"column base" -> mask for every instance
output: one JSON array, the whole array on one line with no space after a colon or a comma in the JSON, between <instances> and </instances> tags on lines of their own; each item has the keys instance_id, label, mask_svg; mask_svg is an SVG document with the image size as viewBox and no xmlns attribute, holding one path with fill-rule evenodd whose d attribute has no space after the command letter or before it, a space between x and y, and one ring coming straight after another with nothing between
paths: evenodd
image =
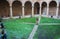
<instances>
[{"instance_id":1,"label":"column base","mask_svg":"<svg viewBox=\"0 0 60 39\"><path fill-rule=\"evenodd\" d=\"M13 17L10 17L11 20Z\"/></svg>"}]
</instances>

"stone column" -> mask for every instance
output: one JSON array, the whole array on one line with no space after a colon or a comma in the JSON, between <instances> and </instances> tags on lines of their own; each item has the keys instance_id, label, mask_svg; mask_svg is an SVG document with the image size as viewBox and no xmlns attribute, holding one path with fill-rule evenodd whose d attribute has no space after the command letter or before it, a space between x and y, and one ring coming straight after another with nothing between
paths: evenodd
<instances>
[{"instance_id":1,"label":"stone column","mask_svg":"<svg viewBox=\"0 0 60 39\"><path fill-rule=\"evenodd\" d=\"M22 17L24 17L24 5L22 5Z\"/></svg>"},{"instance_id":2,"label":"stone column","mask_svg":"<svg viewBox=\"0 0 60 39\"><path fill-rule=\"evenodd\" d=\"M39 16L39 21L40 23L41 15L42 15L41 12L41 8L42 8L40 3L40 7Z\"/></svg>"},{"instance_id":3,"label":"stone column","mask_svg":"<svg viewBox=\"0 0 60 39\"><path fill-rule=\"evenodd\" d=\"M12 4L10 4L10 17L12 18L13 17L12 8Z\"/></svg>"},{"instance_id":4,"label":"stone column","mask_svg":"<svg viewBox=\"0 0 60 39\"><path fill-rule=\"evenodd\" d=\"M47 14L46 14L48 17L49 13L49 4L47 4Z\"/></svg>"},{"instance_id":5,"label":"stone column","mask_svg":"<svg viewBox=\"0 0 60 39\"><path fill-rule=\"evenodd\" d=\"M42 14L41 12L42 10L41 9L42 7L40 3L40 12L39 12L41 17Z\"/></svg>"},{"instance_id":6,"label":"stone column","mask_svg":"<svg viewBox=\"0 0 60 39\"><path fill-rule=\"evenodd\" d=\"M34 6L32 6L32 17L34 17Z\"/></svg>"},{"instance_id":7,"label":"stone column","mask_svg":"<svg viewBox=\"0 0 60 39\"><path fill-rule=\"evenodd\" d=\"M59 10L59 6L57 6L56 15L57 18L58 16Z\"/></svg>"}]
</instances>

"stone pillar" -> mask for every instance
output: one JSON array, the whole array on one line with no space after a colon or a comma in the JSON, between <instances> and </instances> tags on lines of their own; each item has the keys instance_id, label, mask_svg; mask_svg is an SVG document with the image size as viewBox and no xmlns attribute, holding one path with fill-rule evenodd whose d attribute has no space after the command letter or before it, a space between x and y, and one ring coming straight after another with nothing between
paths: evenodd
<instances>
[{"instance_id":1,"label":"stone pillar","mask_svg":"<svg viewBox=\"0 0 60 39\"><path fill-rule=\"evenodd\" d=\"M13 17L12 8L12 4L10 4L10 17L12 18Z\"/></svg>"},{"instance_id":2,"label":"stone pillar","mask_svg":"<svg viewBox=\"0 0 60 39\"><path fill-rule=\"evenodd\" d=\"M49 4L47 4L47 14L46 14L48 17L49 13Z\"/></svg>"},{"instance_id":3,"label":"stone pillar","mask_svg":"<svg viewBox=\"0 0 60 39\"><path fill-rule=\"evenodd\" d=\"M39 16L39 21L40 23L41 15L42 15L41 12L41 8L42 8L40 3L40 7Z\"/></svg>"},{"instance_id":4,"label":"stone pillar","mask_svg":"<svg viewBox=\"0 0 60 39\"><path fill-rule=\"evenodd\" d=\"M59 10L59 6L57 6L56 15L57 18L58 16Z\"/></svg>"},{"instance_id":5,"label":"stone pillar","mask_svg":"<svg viewBox=\"0 0 60 39\"><path fill-rule=\"evenodd\" d=\"M32 6L32 18L34 15L34 6Z\"/></svg>"},{"instance_id":6,"label":"stone pillar","mask_svg":"<svg viewBox=\"0 0 60 39\"><path fill-rule=\"evenodd\" d=\"M22 5L22 17L24 17L24 5Z\"/></svg>"},{"instance_id":7,"label":"stone pillar","mask_svg":"<svg viewBox=\"0 0 60 39\"><path fill-rule=\"evenodd\" d=\"M41 8L41 3L40 5L40 12L39 12L41 17L42 14L41 11L42 6Z\"/></svg>"}]
</instances>

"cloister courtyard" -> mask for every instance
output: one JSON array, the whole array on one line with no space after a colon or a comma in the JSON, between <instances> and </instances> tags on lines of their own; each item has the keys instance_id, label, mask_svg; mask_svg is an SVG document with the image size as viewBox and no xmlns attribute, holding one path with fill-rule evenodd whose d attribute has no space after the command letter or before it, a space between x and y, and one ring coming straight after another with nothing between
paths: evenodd
<instances>
[{"instance_id":1,"label":"cloister courtyard","mask_svg":"<svg viewBox=\"0 0 60 39\"><path fill-rule=\"evenodd\" d=\"M4 26L6 31L7 39L60 39L60 1L58 0L1 0L0 3L0 21L2 18L2 22Z\"/></svg>"},{"instance_id":2,"label":"cloister courtyard","mask_svg":"<svg viewBox=\"0 0 60 39\"><path fill-rule=\"evenodd\" d=\"M60 39L60 19L54 19L54 18L46 18L46 17L42 17L37 27L34 26L36 25L36 17L33 17L33 18L21 18L21 19L6 19L6 20L3 20L3 23L4 23L7 33L8 36L7 37L8 37L8 39L13 39L13 37L16 37L16 39ZM35 28L37 28L37 30ZM32 36L34 34L34 36ZM34 32L36 32L34 33ZM35 27L35 28L34 27ZM35 31L36 30L36 31ZM30 37L31 36L31 37ZM33 38L32 38L33 37Z\"/></svg>"}]
</instances>

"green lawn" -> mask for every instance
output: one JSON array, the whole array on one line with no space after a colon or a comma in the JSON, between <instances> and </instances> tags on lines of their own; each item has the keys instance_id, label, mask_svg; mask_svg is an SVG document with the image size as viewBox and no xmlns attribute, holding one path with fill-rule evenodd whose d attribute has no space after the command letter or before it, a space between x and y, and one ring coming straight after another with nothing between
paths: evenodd
<instances>
[{"instance_id":1,"label":"green lawn","mask_svg":"<svg viewBox=\"0 0 60 39\"><path fill-rule=\"evenodd\" d=\"M36 18L35 17L33 18L27 18L15 19L7 19L3 21L9 22L7 21L12 22L19 22L20 23L24 22L31 23L35 23L36 22Z\"/></svg>"},{"instance_id":2,"label":"green lawn","mask_svg":"<svg viewBox=\"0 0 60 39\"><path fill-rule=\"evenodd\" d=\"M42 25L44 26L39 25L38 29L34 37L34 39L39 39L37 38L42 39L56 39L60 38L60 25ZM43 23L41 24L46 23L60 23L60 19L56 19L50 18L42 17L40 23Z\"/></svg>"},{"instance_id":3,"label":"green lawn","mask_svg":"<svg viewBox=\"0 0 60 39\"><path fill-rule=\"evenodd\" d=\"M23 18L21 19L10 19L4 20L4 24L6 28L8 37L8 39L14 39L11 37L16 36L17 38L18 39L19 38L20 39L24 38L27 39L31 32L34 26L33 24L26 24L22 22L26 22L29 23L27 22L31 23L35 23L35 18Z\"/></svg>"},{"instance_id":4,"label":"green lawn","mask_svg":"<svg viewBox=\"0 0 60 39\"><path fill-rule=\"evenodd\" d=\"M60 38L60 25L55 26L57 25L47 25L41 26L39 25L38 29L34 37L34 39L39 39L37 38L42 39L56 39Z\"/></svg>"},{"instance_id":5,"label":"green lawn","mask_svg":"<svg viewBox=\"0 0 60 39\"><path fill-rule=\"evenodd\" d=\"M42 16L40 23L60 23L60 19L49 18L43 17Z\"/></svg>"},{"instance_id":6,"label":"green lawn","mask_svg":"<svg viewBox=\"0 0 60 39\"><path fill-rule=\"evenodd\" d=\"M4 25L5 25L7 31L8 39L14 39L11 37L15 36L20 39L24 38L27 39L33 28L35 26L33 24L26 24L22 22L26 22L26 23L35 23L36 22L36 18L35 17L34 18L22 18L22 19L7 19L7 20L4 20ZM54 35L54 39L58 39L60 37L60 31L59 31L60 30L60 25L58 25L56 26L56 25L47 26L45 25L45 26L41 26L39 25L38 29L34 37L34 39L38 39L39 35L41 31L42 34L41 34L43 37L46 35L50 38L51 35ZM47 18L46 17L42 17L42 19L41 20L40 23L60 23L60 20L59 19ZM42 32L43 32L43 33ZM45 33L44 33L45 32ZM58 33L58 34L57 34Z\"/></svg>"}]
</instances>

